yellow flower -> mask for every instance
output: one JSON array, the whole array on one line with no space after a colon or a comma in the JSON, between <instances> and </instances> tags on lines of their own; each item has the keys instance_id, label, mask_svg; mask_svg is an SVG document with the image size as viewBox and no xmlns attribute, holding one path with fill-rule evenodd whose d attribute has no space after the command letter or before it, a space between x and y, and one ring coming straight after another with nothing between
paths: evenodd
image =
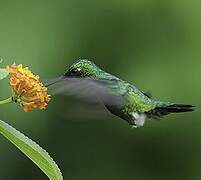
<instances>
[{"instance_id":1,"label":"yellow flower","mask_svg":"<svg viewBox=\"0 0 201 180\"><path fill-rule=\"evenodd\" d=\"M14 95L13 97L14 101L19 102L23 105L24 109L25 112L29 112L38 107L40 110L45 109L48 104L50 100L50 95L48 95L47 88L40 82L39 77L39 76L34 75L28 68L28 67L23 68L22 64L18 65L14 64L6 67L10 75L10 85L13 89Z\"/></svg>"}]
</instances>

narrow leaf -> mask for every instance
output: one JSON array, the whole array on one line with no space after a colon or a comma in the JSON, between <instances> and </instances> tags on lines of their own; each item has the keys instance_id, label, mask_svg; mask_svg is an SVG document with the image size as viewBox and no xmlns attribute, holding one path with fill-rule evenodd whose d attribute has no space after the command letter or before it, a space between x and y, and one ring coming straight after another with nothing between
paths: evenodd
<instances>
[{"instance_id":1,"label":"narrow leaf","mask_svg":"<svg viewBox=\"0 0 201 180\"><path fill-rule=\"evenodd\" d=\"M0 68L0 80L1 80L7 77L9 73L5 68Z\"/></svg>"},{"instance_id":2,"label":"narrow leaf","mask_svg":"<svg viewBox=\"0 0 201 180\"><path fill-rule=\"evenodd\" d=\"M47 152L43 149L37 144L33 141L17 130L3 121L0 120L0 133L16 146L19 149L29 158L48 176L50 180L63 180L63 178L61 173L57 165Z\"/></svg>"}]
</instances>

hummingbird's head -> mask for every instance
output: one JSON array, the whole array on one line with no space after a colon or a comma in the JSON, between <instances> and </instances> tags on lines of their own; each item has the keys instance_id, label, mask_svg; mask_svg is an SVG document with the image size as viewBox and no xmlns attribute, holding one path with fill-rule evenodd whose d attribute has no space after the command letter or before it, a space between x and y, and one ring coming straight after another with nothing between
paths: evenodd
<instances>
[{"instance_id":1,"label":"hummingbird's head","mask_svg":"<svg viewBox=\"0 0 201 180\"><path fill-rule=\"evenodd\" d=\"M99 67L92 62L88 60L84 59L82 59L72 65L65 73L64 76L67 77L90 77L94 78L98 76L100 72L101 71Z\"/></svg>"}]
</instances>

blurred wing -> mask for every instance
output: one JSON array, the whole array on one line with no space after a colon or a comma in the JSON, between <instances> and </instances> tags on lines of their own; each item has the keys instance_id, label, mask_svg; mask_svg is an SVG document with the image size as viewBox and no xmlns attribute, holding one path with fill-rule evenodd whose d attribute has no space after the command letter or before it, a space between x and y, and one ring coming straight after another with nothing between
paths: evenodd
<instances>
[{"instance_id":1,"label":"blurred wing","mask_svg":"<svg viewBox=\"0 0 201 180\"><path fill-rule=\"evenodd\" d=\"M54 79L50 80L46 83L45 83L48 88L49 92L54 95L59 94L69 96L73 96L84 99L85 100L89 102L95 103L99 103L101 102L105 104L106 105L114 105L118 106L122 105L123 101L122 96L117 94L119 93L113 89L113 84L116 82L105 80L98 80L90 78L57 78L59 79Z\"/></svg>"}]
</instances>

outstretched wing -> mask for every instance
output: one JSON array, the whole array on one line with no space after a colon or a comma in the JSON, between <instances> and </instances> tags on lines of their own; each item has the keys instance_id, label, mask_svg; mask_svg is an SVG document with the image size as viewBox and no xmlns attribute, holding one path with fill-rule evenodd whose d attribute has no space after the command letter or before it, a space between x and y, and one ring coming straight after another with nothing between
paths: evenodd
<instances>
[{"instance_id":1,"label":"outstretched wing","mask_svg":"<svg viewBox=\"0 0 201 180\"><path fill-rule=\"evenodd\" d=\"M99 103L101 102L105 104L106 105L110 105L121 106L123 102L123 99L121 95L115 90L113 88L115 81L101 80L90 78L65 78L61 77L59 78L50 80L45 83L45 85L48 89L50 93L54 95L59 94L69 96L73 96L84 99L85 100L89 102L95 103Z\"/></svg>"}]
</instances>

